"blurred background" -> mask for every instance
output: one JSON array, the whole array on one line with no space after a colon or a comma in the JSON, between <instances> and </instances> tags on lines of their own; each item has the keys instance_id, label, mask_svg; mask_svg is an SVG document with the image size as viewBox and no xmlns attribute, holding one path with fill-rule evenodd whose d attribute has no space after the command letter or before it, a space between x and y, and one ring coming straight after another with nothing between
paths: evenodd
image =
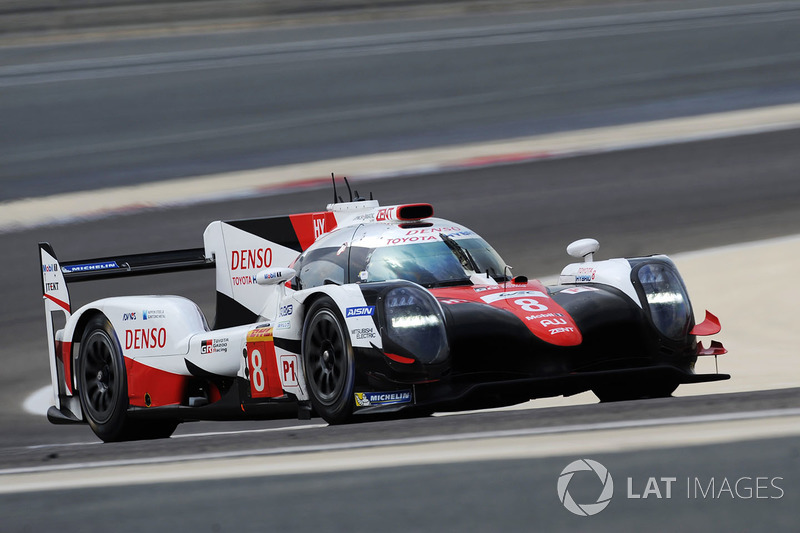
<instances>
[{"instance_id":1,"label":"blurred background","mask_svg":"<svg viewBox=\"0 0 800 533\"><path fill-rule=\"evenodd\" d=\"M0 0L0 244L4 253L0 290L0 463L4 468L100 459L125 459L288 445L283 436L186 438L143 448L131 444L88 446L95 438L86 427L57 427L21 408L25 399L49 385L36 242L49 240L62 260L202 246L202 231L210 221L322 210L330 200L329 172L347 176L363 196L372 191L380 203L431 202L439 216L462 222L484 236L519 274L550 278L568 262L565 245L583 236L600 239L602 258L658 253L677 254L700 320L705 307L720 315L728 355L719 365L733 380L705 388L682 387L671 403L600 406L593 397L541 409L539 415L497 414L452 422L451 432L572 423L800 407L795 315L800 294L794 283L800 230L800 2L741 0L562 0L261 0ZM331 515L311 514L306 525L282 521L284 529L445 529L456 524L464 530L578 527L556 499L555 478L572 456L534 463L473 463L432 476L422 467L382 475L398 483L394 497L406 497L417 479L426 479L441 490L409 497L408 506L432 517L427 527L378 498L374 513L347 512L353 505L328 493L373 486L369 475L311 477L295 488L284 509L314 493ZM698 448L688 475L724 476L733 469L781 471L787 477L787 500L748 505L728 500L712 513L701 505L609 508L593 525L599 530L646 526L654 516L665 524L729 530L770 525L776 530L797 528L791 501L800 503L798 440L757 441L777 462L748 463L755 451L740 443L723 451ZM115 294L172 293L191 297L213 319L213 272L76 285L71 291L76 304ZM11 531L59 526L72 520L74 509L36 492L0 497ZM309 439L396 439L411 433L438 432L434 419L359 425L358 430L308 429ZM239 512L254 492L234 492L202 507L208 496L187 490L193 502L177 498L201 530L226 530L226 506ZM635 475L670 475L669 466L686 458L682 447L660 452L637 451L632 463L606 449L608 462ZM84 500L127 517L129 529L154 526L136 508L87 492ZM445 493L470 485L457 513ZM153 485L139 508L154 505L165 486ZM207 425L202 428L248 431L265 425ZM491 502L492 514L469 512L477 502ZM256 530L263 521L242 519L241 526ZM508 486L493 480L495 470L510 479ZM524 483L513 476L528 469L532 477ZM533 505L513 488L535 495ZM162 515L162 527L181 527ZM277 510L266 505L257 517ZM64 490L63 503L76 496Z\"/></svg>"}]
</instances>

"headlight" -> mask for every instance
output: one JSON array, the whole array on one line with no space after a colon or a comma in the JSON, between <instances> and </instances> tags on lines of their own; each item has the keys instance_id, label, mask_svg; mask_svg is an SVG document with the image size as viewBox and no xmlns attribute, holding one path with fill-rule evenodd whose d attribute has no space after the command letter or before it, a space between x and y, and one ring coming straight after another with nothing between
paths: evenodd
<instances>
[{"instance_id":1,"label":"headlight","mask_svg":"<svg viewBox=\"0 0 800 533\"><path fill-rule=\"evenodd\" d=\"M425 290L412 286L395 287L386 293L383 306L385 317L387 340L399 351L403 351L425 364L438 363L447 357L448 349L444 321L441 310L434 298Z\"/></svg>"},{"instance_id":2,"label":"headlight","mask_svg":"<svg viewBox=\"0 0 800 533\"><path fill-rule=\"evenodd\" d=\"M647 263L640 267L637 274L646 298L650 311L652 322L663 335L673 339L679 339L687 335L691 318L691 308L685 287L679 275L665 263Z\"/></svg>"}]
</instances>

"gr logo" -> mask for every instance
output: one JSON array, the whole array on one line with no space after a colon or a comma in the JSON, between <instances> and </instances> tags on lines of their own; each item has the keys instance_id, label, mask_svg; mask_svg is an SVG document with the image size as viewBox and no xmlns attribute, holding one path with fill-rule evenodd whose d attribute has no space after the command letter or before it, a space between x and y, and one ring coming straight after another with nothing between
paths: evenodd
<instances>
[{"instance_id":1,"label":"gr logo","mask_svg":"<svg viewBox=\"0 0 800 533\"><path fill-rule=\"evenodd\" d=\"M599 462L588 459L579 459L566 466L560 475L557 484L557 491L560 500L567 510L579 516L591 516L600 512L608 506L613 495L613 480L607 469ZM582 471L593 472L599 479L602 484L602 490L594 503L588 503L580 504L575 502L567 489L576 472ZM579 476L580 479L586 476Z\"/></svg>"}]
</instances>

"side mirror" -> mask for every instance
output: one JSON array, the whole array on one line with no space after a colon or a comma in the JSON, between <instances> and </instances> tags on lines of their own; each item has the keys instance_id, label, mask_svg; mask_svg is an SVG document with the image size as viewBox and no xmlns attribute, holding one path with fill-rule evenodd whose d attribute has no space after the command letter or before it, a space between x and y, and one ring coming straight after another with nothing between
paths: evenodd
<instances>
[{"instance_id":1,"label":"side mirror","mask_svg":"<svg viewBox=\"0 0 800 533\"><path fill-rule=\"evenodd\" d=\"M273 267L258 272L256 276L256 283L259 285L277 285L290 280L296 275L296 271L294 269L286 267Z\"/></svg>"},{"instance_id":2,"label":"side mirror","mask_svg":"<svg viewBox=\"0 0 800 533\"><path fill-rule=\"evenodd\" d=\"M593 254L599 250L599 243L596 239L586 238L572 242L567 248L567 252L570 256L578 258L584 258L585 262L593 262Z\"/></svg>"}]
</instances>

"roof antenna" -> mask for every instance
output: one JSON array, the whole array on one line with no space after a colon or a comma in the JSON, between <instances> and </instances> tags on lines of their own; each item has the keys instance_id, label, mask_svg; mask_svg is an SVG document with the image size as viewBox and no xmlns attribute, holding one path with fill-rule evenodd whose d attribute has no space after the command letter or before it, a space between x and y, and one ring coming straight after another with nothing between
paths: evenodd
<instances>
[{"instance_id":1,"label":"roof antenna","mask_svg":"<svg viewBox=\"0 0 800 533\"><path fill-rule=\"evenodd\" d=\"M334 173L332 172L331 171L331 175L333 186L334 202L332 203L336 204L337 202L336 186L335 181Z\"/></svg>"},{"instance_id":2,"label":"roof antenna","mask_svg":"<svg viewBox=\"0 0 800 533\"><path fill-rule=\"evenodd\" d=\"M350 187L347 179L346 176L343 179L348 189L350 201L351 203L353 200L353 196L352 191Z\"/></svg>"}]
</instances>

